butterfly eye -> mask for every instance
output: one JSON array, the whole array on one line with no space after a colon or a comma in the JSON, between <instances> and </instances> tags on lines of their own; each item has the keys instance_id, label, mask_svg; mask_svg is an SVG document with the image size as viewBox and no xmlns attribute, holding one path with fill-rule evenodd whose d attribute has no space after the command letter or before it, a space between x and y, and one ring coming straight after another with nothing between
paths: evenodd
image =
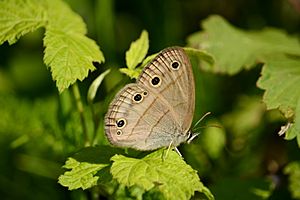
<instances>
[{"instance_id":1,"label":"butterfly eye","mask_svg":"<svg viewBox=\"0 0 300 200\"><path fill-rule=\"evenodd\" d=\"M158 76L154 76L151 80L151 82L152 86L157 87L160 85L161 81L161 80Z\"/></svg>"},{"instance_id":2,"label":"butterfly eye","mask_svg":"<svg viewBox=\"0 0 300 200\"><path fill-rule=\"evenodd\" d=\"M123 119L118 119L116 122L117 127L119 128L123 128L126 124L126 120L122 118Z\"/></svg>"},{"instance_id":3,"label":"butterfly eye","mask_svg":"<svg viewBox=\"0 0 300 200\"><path fill-rule=\"evenodd\" d=\"M177 61L173 61L171 65L174 70L178 70L180 66L180 63Z\"/></svg>"},{"instance_id":4,"label":"butterfly eye","mask_svg":"<svg viewBox=\"0 0 300 200\"><path fill-rule=\"evenodd\" d=\"M138 93L133 96L133 100L138 103L138 102L142 101L143 98L141 94L139 93Z\"/></svg>"},{"instance_id":5,"label":"butterfly eye","mask_svg":"<svg viewBox=\"0 0 300 200\"><path fill-rule=\"evenodd\" d=\"M121 130L117 130L116 134L117 132L117 135L121 135L122 133L122 131Z\"/></svg>"}]
</instances>

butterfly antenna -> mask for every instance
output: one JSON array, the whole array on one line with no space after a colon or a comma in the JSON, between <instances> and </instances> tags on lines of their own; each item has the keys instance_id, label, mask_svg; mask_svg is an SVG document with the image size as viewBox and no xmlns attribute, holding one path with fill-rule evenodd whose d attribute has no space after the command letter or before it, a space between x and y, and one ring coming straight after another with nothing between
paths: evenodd
<instances>
[{"instance_id":1,"label":"butterfly antenna","mask_svg":"<svg viewBox=\"0 0 300 200\"><path fill-rule=\"evenodd\" d=\"M216 124L212 124L205 126L201 126L193 129L193 131L194 131L204 128L208 128L212 127L219 128L224 128L220 125Z\"/></svg>"},{"instance_id":2,"label":"butterfly antenna","mask_svg":"<svg viewBox=\"0 0 300 200\"><path fill-rule=\"evenodd\" d=\"M191 137L189 137L189 139L187 141L188 144L190 144L194 138L195 138L201 133L199 132L197 133L192 133Z\"/></svg>"},{"instance_id":3,"label":"butterfly antenna","mask_svg":"<svg viewBox=\"0 0 300 200\"><path fill-rule=\"evenodd\" d=\"M207 116L211 114L211 112L208 112L204 114L195 124L192 129L193 131L195 127Z\"/></svg>"}]
</instances>

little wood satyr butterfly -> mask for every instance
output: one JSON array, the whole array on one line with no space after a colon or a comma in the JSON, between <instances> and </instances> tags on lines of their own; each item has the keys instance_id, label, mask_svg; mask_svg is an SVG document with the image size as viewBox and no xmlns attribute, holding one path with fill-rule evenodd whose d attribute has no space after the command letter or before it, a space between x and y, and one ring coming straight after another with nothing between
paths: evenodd
<instances>
[{"instance_id":1,"label":"little wood satyr butterfly","mask_svg":"<svg viewBox=\"0 0 300 200\"><path fill-rule=\"evenodd\" d=\"M178 47L171 47L163 50L149 63L146 66L135 83L127 84L122 90L118 92L111 104L105 117L105 132L111 144L120 147L127 147L139 150L152 150L173 145L175 147L182 143L187 141L195 136L191 133L190 128L193 117L195 105L195 89L194 80L191 63L188 57L182 48Z\"/></svg>"}]
</instances>

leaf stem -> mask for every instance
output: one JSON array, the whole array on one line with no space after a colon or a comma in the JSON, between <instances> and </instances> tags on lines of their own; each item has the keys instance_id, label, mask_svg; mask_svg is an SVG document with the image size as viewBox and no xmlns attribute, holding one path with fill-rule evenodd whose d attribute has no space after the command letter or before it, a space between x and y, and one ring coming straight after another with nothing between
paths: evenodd
<instances>
[{"instance_id":1,"label":"leaf stem","mask_svg":"<svg viewBox=\"0 0 300 200\"><path fill-rule=\"evenodd\" d=\"M90 145L90 143L88 139L87 131L86 122L84 115L83 103L82 102L80 92L77 83L75 83L74 85L73 83L72 89L75 100L76 106L79 113L82 127L84 138L85 144L83 145L88 146Z\"/></svg>"}]
</instances>

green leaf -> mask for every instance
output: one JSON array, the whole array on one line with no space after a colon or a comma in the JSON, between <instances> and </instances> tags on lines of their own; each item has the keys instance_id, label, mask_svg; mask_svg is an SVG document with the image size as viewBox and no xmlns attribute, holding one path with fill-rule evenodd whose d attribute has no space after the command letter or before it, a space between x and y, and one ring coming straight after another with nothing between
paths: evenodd
<instances>
[{"instance_id":1,"label":"green leaf","mask_svg":"<svg viewBox=\"0 0 300 200\"><path fill-rule=\"evenodd\" d=\"M296 130L293 125L295 124L293 123L288 122L286 125L282 126L280 131L283 131L278 133L280 135L285 133L285 139L287 140L291 140L297 137L298 134Z\"/></svg>"},{"instance_id":2,"label":"green leaf","mask_svg":"<svg viewBox=\"0 0 300 200\"><path fill-rule=\"evenodd\" d=\"M119 68L120 72L125 74L131 78L133 79L137 79L142 71L142 69L140 68L133 69L125 68L120 68L120 70Z\"/></svg>"},{"instance_id":3,"label":"green leaf","mask_svg":"<svg viewBox=\"0 0 300 200\"><path fill-rule=\"evenodd\" d=\"M138 64L142 62L142 61L145 57L148 51L149 45L148 32L144 30L143 30L140 36L140 38L133 42L131 44L129 49L126 53L126 64L129 69L135 69L135 68Z\"/></svg>"},{"instance_id":4,"label":"green leaf","mask_svg":"<svg viewBox=\"0 0 300 200\"><path fill-rule=\"evenodd\" d=\"M48 19L47 17L48 22L46 28L55 29L62 31L60 32L69 33L75 33L84 35L87 33L87 29L85 24L82 18L77 13L73 12L69 6L64 1L60 0L46 0L47 4L47 9Z\"/></svg>"},{"instance_id":5,"label":"green leaf","mask_svg":"<svg viewBox=\"0 0 300 200\"><path fill-rule=\"evenodd\" d=\"M67 4L60 0L46 0L42 1L34 0L5 0L0 2L0 45L7 40L11 44L15 42L21 36L40 27L45 27L46 31L44 41L45 51L44 60L45 64L49 66L51 70L53 79L55 80L59 91L61 92L75 82L77 79L82 81L88 74L89 70L94 70L95 68L92 63L96 62L100 63L104 61L104 58L101 51L94 41L84 36L87 32L85 24L80 16L72 11Z\"/></svg>"},{"instance_id":6,"label":"green leaf","mask_svg":"<svg viewBox=\"0 0 300 200\"><path fill-rule=\"evenodd\" d=\"M150 55L145 58L142 63L141 66L142 69L151 61L159 54L157 53Z\"/></svg>"},{"instance_id":7,"label":"green leaf","mask_svg":"<svg viewBox=\"0 0 300 200\"><path fill-rule=\"evenodd\" d=\"M284 169L284 173L289 175L289 184L288 186L293 198L298 199L300 199L300 189L299 191L300 185L300 162L291 162L293 163L289 163Z\"/></svg>"},{"instance_id":8,"label":"green leaf","mask_svg":"<svg viewBox=\"0 0 300 200\"><path fill-rule=\"evenodd\" d=\"M263 100L266 104L268 109L279 109L284 113L285 117L289 119L294 118L294 123L288 131L286 138L294 138L291 136L297 136L298 141L300 140L300 75L300 59L296 57L278 56L269 59L263 67L262 74L257 83L259 87L265 90ZM299 146L300 146L300 142L298 142Z\"/></svg>"},{"instance_id":9,"label":"green leaf","mask_svg":"<svg viewBox=\"0 0 300 200\"><path fill-rule=\"evenodd\" d=\"M94 70L93 62L98 62L100 63L104 61L104 58L99 48L94 41L88 38L83 35L75 33L67 33L60 30L50 29L50 28L46 30L46 35L44 39L45 50L44 61L48 66L49 64L51 70L53 79L55 80L59 91L61 92L72 84L78 79L81 81L88 75L89 70Z\"/></svg>"},{"instance_id":10,"label":"green leaf","mask_svg":"<svg viewBox=\"0 0 300 200\"><path fill-rule=\"evenodd\" d=\"M214 60L213 56L206 52L205 51L193 48L185 47L184 49L185 51L191 59L195 59L199 62L201 63L204 62L212 67L213 66L215 61Z\"/></svg>"},{"instance_id":11,"label":"green leaf","mask_svg":"<svg viewBox=\"0 0 300 200\"><path fill-rule=\"evenodd\" d=\"M45 26L47 19L47 14L45 11L44 5L38 0L2 0L0 3L0 45L6 41L10 44L15 43L21 36L27 34L25 33L31 32L41 27Z\"/></svg>"},{"instance_id":12,"label":"green leaf","mask_svg":"<svg viewBox=\"0 0 300 200\"><path fill-rule=\"evenodd\" d=\"M96 95L96 93L100 85L107 74L110 73L110 69L107 70L99 75L92 83L89 88L87 98L89 102L92 102L94 99Z\"/></svg>"},{"instance_id":13,"label":"green leaf","mask_svg":"<svg viewBox=\"0 0 300 200\"><path fill-rule=\"evenodd\" d=\"M166 159L161 159L164 152L163 148L150 154L141 159L132 158L121 155L116 155L111 158L113 162L111 169L111 172L114 178L121 184L123 184L129 187L136 185L148 191L155 188L159 190L163 194L166 199L190 199L194 195L195 191L204 192L208 192L200 181L195 170L185 163L183 159L176 153L172 151L169 152ZM212 194L210 199L213 199Z\"/></svg>"},{"instance_id":14,"label":"green leaf","mask_svg":"<svg viewBox=\"0 0 300 200\"><path fill-rule=\"evenodd\" d=\"M64 186L69 188L69 190L72 190L80 188L85 189L92 187L100 183L104 183L107 184L111 179L111 175L107 169L111 164L110 158L116 154L120 154L124 153L124 150L115 148L108 146L103 145L101 146L84 148L79 151L67 160L64 168L71 170L66 172L59 177L59 183Z\"/></svg>"},{"instance_id":15,"label":"green leaf","mask_svg":"<svg viewBox=\"0 0 300 200\"><path fill-rule=\"evenodd\" d=\"M133 79L137 79L146 65L158 55L158 53L154 54L153 54L146 57L142 62L139 67L134 69L126 68L121 68L120 71L128 76Z\"/></svg>"},{"instance_id":16,"label":"green leaf","mask_svg":"<svg viewBox=\"0 0 300 200\"><path fill-rule=\"evenodd\" d=\"M68 158L65 165L64 164L64 168L72 170L66 172L62 175L59 178L59 183L64 186L69 188L69 190L72 190L80 188L85 189L89 188L96 185L99 178L99 176L95 176L96 173L100 170L107 166L107 164L97 164L85 162L79 162L73 158Z\"/></svg>"},{"instance_id":17,"label":"green leaf","mask_svg":"<svg viewBox=\"0 0 300 200\"><path fill-rule=\"evenodd\" d=\"M149 47L148 31L143 30L141 34L140 38L135 41L131 43L131 45L129 49L126 53L126 62L127 68L122 68L121 67L120 72L125 74L131 78L133 79L137 79L139 76L143 68L143 66L138 68L136 68L137 65L142 62L146 55Z\"/></svg>"},{"instance_id":18,"label":"green leaf","mask_svg":"<svg viewBox=\"0 0 300 200\"><path fill-rule=\"evenodd\" d=\"M126 68L121 68L120 71L121 72L125 74L131 78L133 79L137 79L146 65L157 56L157 53L146 57L142 62L139 67L134 69Z\"/></svg>"},{"instance_id":19,"label":"green leaf","mask_svg":"<svg viewBox=\"0 0 300 200\"><path fill-rule=\"evenodd\" d=\"M53 1L49 0L48 3L49 23L47 24L44 42L45 50L44 61L51 69L53 79L55 80L59 91L61 92L75 82L77 79L81 81L88 75L89 70L94 70L93 62L104 63L104 56L94 41L83 35L86 34L86 27L81 17L72 11L67 5L60 1Z\"/></svg>"},{"instance_id":20,"label":"green leaf","mask_svg":"<svg viewBox=\"0 0 300 200\"><path fill-rule=\"evenodd\" d=\"M286 53L299 55L300 49L299 43L297 38L286 35L286 33L278 29L269 28L259 31L246 31L236 28L231 25L220 16L212 16L202 22L203 31L195 33L188 38L188 45L192 47L204 50L213 55L216 64L212 68L205 62L202 67L207 70L224 73L234 74L245 68L249 68L259 61L264 61L265 57L270 54Z\"/></svg>"},{"instance_id":21,"label":"green leaf","mask_svg":"<svg viewBox=\"0 0 300 200\"><path fill-rule=\"evenodd\" d=\"M285 139L289 140L291 139L295 139L293 138L297 137L297 142L300 149L300 98L299 98L296 109L295 114L294 123L291 123L291 125L288 129L285 136Z\"/></svg>"}]
</instances>

